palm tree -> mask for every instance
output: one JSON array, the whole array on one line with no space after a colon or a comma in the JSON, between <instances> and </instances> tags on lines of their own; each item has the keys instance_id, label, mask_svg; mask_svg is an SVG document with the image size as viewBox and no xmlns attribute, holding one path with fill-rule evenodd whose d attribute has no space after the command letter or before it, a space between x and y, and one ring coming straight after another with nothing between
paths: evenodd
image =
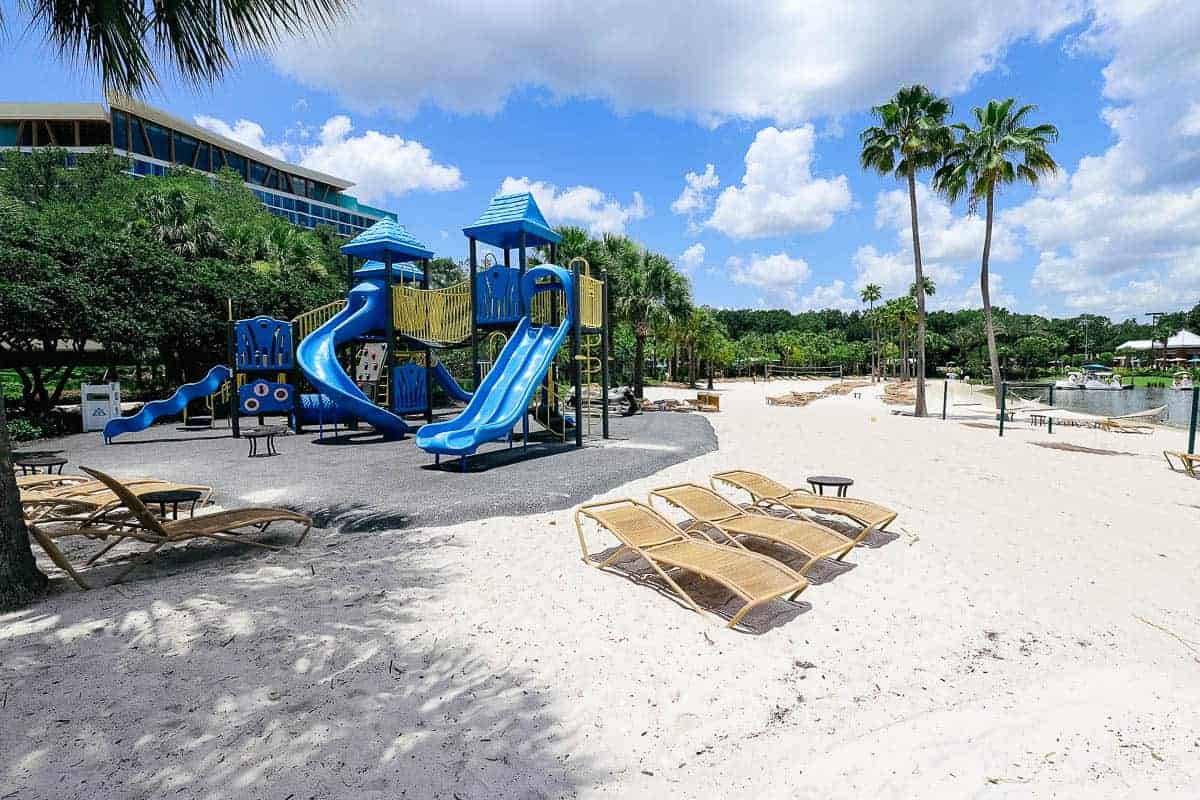
<instances>
[{"instance_id":1,"label":"palm tree","mask_svg":"<svg viewBox=\"0 0 1200 800\"><path fill-rule=\"evenodd\" d=\"M862 302L868 303L872 330L872 380L877 379L879 370L878 357L878 347L877 334L878 322L876 317L874 304L880 300L882 296L881 288L878 284L868 283L859 294Z\"/></svg>"},{"instance_id":2,"label":"palm tree","mask_svg":"<svg viewBox=\"0 0 1200 800\"><path fill-rule=\"evenodd\" d=\"M136 95L160 83L155 63L160 57L188 82L209 85L223 77L240 54L267 49L289 36L327 28L352 5L351 0L209 0L205 2L172 2L168 0L150 0L146 2L111 2L104 0L23 0L15 6L29 17L29 26L41 32L66 62L81 62L98 74L105 88ZM6 23L0 6L0 29Z\"/></svg>"},{"instance_id":3,"label":"palm tree","mask_svg":"<svg viewBox=\"0 0 1200 800\"><path fill-rule=\"evenodd\" d=\"M980 284L993 386L997 404L1000 397L1000 367L993 323L989 281L989 263L994 216L994 202L997 189L1019 181L1035 186L1043 175L1055 173L1059 168L1046 147L1058 139L1058 129L1051 124L1026 125L1027 118L1037 109L1035 105L1025 105L1015 109L1015 97L1002 101L990 100L986 107L973 109L976 128L960 123L952 126L961 136L948 151L943 164L934 175L934 186L953 202L964 195L968 196L969 210L974 211L982 200L985 204L985 234L981 261Z\"/></svg>"},{"instance_id":4,"label":"palm tree","mask_svg":"<svg viewBox=\"0 0 1200 800\"><path fill-rule=\"evenodd\" d=\"M862 147L860 158L863 168L906 181L909 195L915 278L918 285L924 283L917 210L916 176L919 171L936 168L952 139L945 120L952 111L951 103L946 99L938 97L923 85L902 87L889 102L871 109L880 124L866 129L860 135ZM917 376L914 415L926 416L925 375L925 301L923 293L916 296L917 358Z\"/></svg>"},{"instance_id":5,"label":"palm tree","mask_svg":"<svg viewBox=\"0 0 1200 800\"><path fill-rule=\"evenodd\" d=\"M619 240L630 241L622 237L605 236L605 248L619 256L619 274L615 284L621 288L612 304L617 315L632 327L635 344L633 372L633 386L636 396L642 397L644 392L645 343L655 327L674 317L686 313L690 308L690 288L686 279L665 256L647 251L641 251L636 259L630 259L628 250Z\"/></svg>"},{"instance_id":6,"label":"palm tree","mask_svg":"<svg viewBox=\"0 0 1200 800\"><path fill-rule=\"evenodd\" d=\"M153 0L146 2L109 2L105 0L23 0L15 6L30 16L29 26L40 30L66 60L84 63L98 74L104 87L134 95L159 82L151 52L158 54L187 80L196 83L213 83L231 67L236 54L269 46L285 36L328 26L348 8L353 0L214 0L184 3ZM34 563L19 503L2 405L0 399L0 610L22 606L45 589L46 580ZM0 35L5 27L4 7L0 7Z\"/></svg>"}]
</instances>

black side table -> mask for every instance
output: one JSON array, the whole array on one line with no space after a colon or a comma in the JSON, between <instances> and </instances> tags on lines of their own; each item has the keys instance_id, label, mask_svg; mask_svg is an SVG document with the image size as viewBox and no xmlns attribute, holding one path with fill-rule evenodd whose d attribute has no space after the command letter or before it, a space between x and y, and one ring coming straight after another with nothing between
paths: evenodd
<instances>
[{"instance_id":1,"label":"black side table","mask_svg":"<svg viewBox=\"0 0 1200 800\"><path fill-rule=\"evenodd\" d=\"M853 485L853 479L847 477L818 475L816 476L810 476L806 479L812 488L814 492L820 495L824 495L824 488L828 486L836 489L836 497L845 497L849 486Z\"/></svg>"},{"instance_id":2,"label":"black side table","mask_svg":"<svg viewBox=\"0 0 1200 800\"><path fill-rule=\"evenodd\" d=\"M15 459L13 464L22 470L22 475L39 474L39 469L44 469L46 474L55 474L57 469L57 474L62 474L63 466L68 463L68 459L52 456L34 456Z\"/></svg>"},{"instance_id":3,"label":"black side table","mask_svg":"<svg viewBox=\"0 0 1200 800\"><path fill-rule=\"evenodd\" d=\"M145 493L138 496L146 505L158 503L160 512L159 516L165 519L167 514L166 507L170 503L172 507L172 519L178 519L179 503L190 503L189 516L194 516L194 512L197 501L201 498L202 492L195 490L165 490Z\"/></svg>"},{"instance_id":4,"label":"black side table","mask_svg":"<svg viewBox=\"0 0 1200 800\"><path fill-rule=\"evenodd\" d=\"M271 456L279 454L274 445L274 437L278 435L285 429L278 426L262 426L249 428L241 431L241 435L249 440L249 448L248 457ZM258 443L259 438L265 438L265 452L259 452Z\"/></svg>"}]
</instances>

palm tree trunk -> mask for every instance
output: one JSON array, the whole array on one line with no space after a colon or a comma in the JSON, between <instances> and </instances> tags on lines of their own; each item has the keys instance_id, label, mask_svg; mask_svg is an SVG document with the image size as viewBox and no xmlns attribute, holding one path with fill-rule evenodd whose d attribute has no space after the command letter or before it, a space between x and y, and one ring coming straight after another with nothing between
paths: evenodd
<instances>
[{"instance_id":1,"label":"palm tree trunk","mask_svg":"<svg viewBox=\"0 0 1200 800\"><path fill-rule=\"evenodd\" d=\"M994 185L990 184L987 191L986 204L985 238L982 256L980 277L982 301L984 312L985 326L994 393L994 397L997 408L1000 406L1001 378L990 297L989 276L989 264L994 208Z\"/></svg>"},{"instance_id":2,"label":"palm tree trunk","mask_svg":"<svg viewBox=\"0 0 1200 800\"><path fill-rule=\"evenodd\" d=\"M910 169L908 179L916 284L917 326L916 346L917 352L915 405L914 416L923 417L927 415L925 383L925 344L926 332L925 309L925 286L920 246L915 180L915 176Z\"/></svg>"},{"instance_id":3,"label":"palm tree trunk","mask_svg":"<svg viewBox=\"0 0 1200 800\"><path fill-rule=\"evenodd\" d=\"M0 393L0 611L16 609L27 604L45 591L48 580L37 568L32 552L20 505L19 492L15 481L3 397Z\"/></svg>"},{"instance_id":4,"label":"palm tree trunk","mask_svg":"<svg viewBox=\"0 0 1200 800\"><path fill-rule=\"evenodd\" d=\"M633 386L635 395L640 399L644 396L644 371L645 347L646 333L635 333L635 347L633 371Z\"/></svg>"},{"instance_id":5,"label":"palm tree trunk","mask_svg":"<svg viewBox=\"0 0 1200 800\"><path fill-rule=\"evenodd\" d=\"M713 390L713 370L712 359L711 357L706 360L707 390Z\"/></svg>"}]
</instances>

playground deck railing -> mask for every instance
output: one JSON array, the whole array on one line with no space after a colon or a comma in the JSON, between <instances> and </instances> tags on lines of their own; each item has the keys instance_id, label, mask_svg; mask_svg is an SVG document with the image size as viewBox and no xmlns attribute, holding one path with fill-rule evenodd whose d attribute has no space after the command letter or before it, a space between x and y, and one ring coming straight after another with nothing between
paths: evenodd
<instances>
[{"instance_id":1,"label":"playground deck railing","mask_svg":"<svg viewBox=\"0 0 1200 800\"><path fill-rule=\"evenodd\" d=\"M580 297L580 314L582 327L597 329L603 327L603 298L604 286L603 281L583 274L578 276Z\"/></svg>"},{"instance_id":2,"label":"playground deck railing","mask_svg":"<svg viewBox=\"0 0 1200 800\"><path fill-rule=\"evenodd\" d=\"M396 332L412 339L432 344L456 344L469 338L471 334L471 304L470 285L467 280L442 289L422 289L407 285L397 285L393 287L393 319Z\"/></svg>"},{"instance_id":3,"label":"playground deck railing","mask_svg":"<svg viewBox=\"0 0 1200 800\"><path fill-rule=\"evenodd\" d=\"M298 335L297 341L301 341L310 334L342 310L348 302L344 300L337 300L303 313L292 319L291 322L296 326Z\"/></svg>"}]
</instances>

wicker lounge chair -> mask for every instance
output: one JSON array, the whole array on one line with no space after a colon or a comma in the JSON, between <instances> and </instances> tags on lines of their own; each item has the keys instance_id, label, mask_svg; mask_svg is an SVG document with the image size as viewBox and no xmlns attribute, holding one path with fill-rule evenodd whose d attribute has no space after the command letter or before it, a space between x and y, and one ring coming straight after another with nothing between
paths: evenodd
<instances>
[{"instance_id":1,"label":"wicker lounge chair","mask_svg":"<svg viewBox=\"0 0 1200 800\"><path fill-rule=\"evenodd\" d=\"M715 490L720 482L749 493L755 505L762 507L782 507L792 512L813 511L826 514L846 516L861 525L883 530L899 515L888 508L865 500L829 497L815 494L804 488L792 489L756 472L741 470L733 470L712 475L710 482Z\"/></svg>"},{"instance_id":2,"label":"wicker lounge chair","mask_svg":"<svg viewBox=\"0 0 1200 800\"><path fill-rule=\"evenodd\" d=\"M746 603L727 623L732 629L755 607L777 598L792 600L808 586L807 580L790 568L766 556L751 552L735 541L733 546L719 545L703 534L699 537L690 536L649 506L630 499L586 503L575 511L575 521L584 562L600 569L608 567L627 551L635 553L647 562L658 574L692 609L701 614L706 613L671 576L670 571L681 570L694 573L719 584L743 599ZM607 559L597 562L588 554L582 523L586 516L611 533L622 543Z\"/></svg>"},{"instance_id":3,"label":"wicker lounge chair","mask_svg":"<svg viewBox=\"0 0 1200 800\"><path fill-rule=\"evenodd\" d=\"M755 537L788 547L807 557L807 562L796 570L803 575L822 558L842 559L873 528L865 527L856 539L851 539L816 522L807 519L774 517L755 507L748 511L738 507L710 489L694 484L681 484L652 490L651 496L685 512L693 519L684 529L689 531L702 527L714 528L733 544L739 536Z\"/></svg>"},{"instance_id":4,"label":"wicker lounge chair","mask_svg":"<svg viewBox=\"0 0 1200 800\"><path fill-rule=\"evenodd\" d=\"M1164 450L1163 455L1169 467L1173 471L1182 471L1191 477L1200 477L1197 471L1197 466L1200 465L1200 454L1191 454L1181 451ZM1172 457L1177 458L1181 466L1177 469L1172 461Z\"/></svg>"},{"instance_id":5,"label":"wicker lounge chair","mask_svg":"<svg viewBox=\"0 0 1200 800\"><path fill-rule=\"evenodd\" d=\"M104 516L107 511L121 506L121 499L103 482L90 479L86 482L60 487L20 491L20 500L26 519L43 521L72 519L94 523ZM206 503L213 493L212 487L198 485L173 483L150 478L113 479L140 495L153 492L188 490L201 493L198 502Z\"/></svg>"},{"instance_id":6,"label":"wicker lounge chair","mask_svg":"<svg viewBox=\"0 0 1200 800\"><path fill-rule=\"evenodd\" d=\"M310 517L286 509L255 507L229 510L179 520L163 521L148 510L132 489L99 471L83 467L83 471L101 481L119 498L121 503L130 513L131 520L100 527L87 525L64 526L37 521L29 525L30 532L57 565L64 568L82 588L89 588L79 578L53 540L64 536L81 535L96 538L113 538L111 542L88 561L89 565L124 539L135 539L152 545L115 578L113 582L119 582L132 570L148 561L163 547L202 538L235 542L278 551L280 547L246 539L236 533L239 529L252 528L262 533L273 522L290 521L305 526L295 544L300 545L313 525Z\"/></svg>"},{"instance_id":7,"label":"wicker lounge chair","mask_svg":"<svg viewBox=\"0 0 1200 800\"><path fill-rule=\"evenodd\" d=\"M16 484L19 490L44 489L56 488L85 483L93 480L84 476L51 474L39 473L39 474L15 476Z\"/></svg>"}]
</instances>

